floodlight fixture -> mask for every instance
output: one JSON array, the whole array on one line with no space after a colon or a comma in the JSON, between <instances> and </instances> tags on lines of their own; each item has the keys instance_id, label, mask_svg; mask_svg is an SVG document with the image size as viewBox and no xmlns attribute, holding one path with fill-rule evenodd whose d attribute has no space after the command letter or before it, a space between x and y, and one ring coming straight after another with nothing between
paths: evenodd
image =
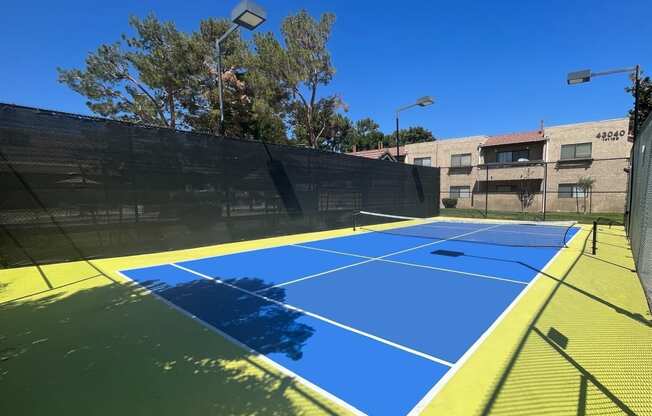
<instances>
[{"instance_id":1,"label":"floodlight fixture","mask_svg":"<svg viewBox=\"0 0 652 416\"><path fill-rule=\"evenodd\" d=\"M395 111L396 117L396 160L398 163L400 154L399 153L400 144L399 129L399 114L403 111L416 106L425 107L433 104L435 99L431 96L424 96L419 98L413 103L399 108Z\"/></svg>"},{"instance_id":2,"label":"floodlight fixture","mask_svg":"<svg viewBox=\"0 0 652 416\"><path fill-rule=\"evenodd\" d=\"M591 72L590 68L585 70L582 70L569 73L567 77L567 84L572 85L589 82L591 79Z\"/></svg>"},{"instance_id":3,"label":"floodlight fixture","mask_svg":"<svg viewBox=\"0 0 652 416\"><path fill-rule=\"evenodd\" d=\"M434 102L434 98L430 96L425 96L418 99L417 98L416 104L422 107L428 106L433 104Z\"/></svg>"},{"instance_id":4,"label":"floodlight fixture","mask_svg":"<svg viewBox=\"0 0 652 416\"><path fill-rule=\"evenodd\" d=\"M220 122L217 131L219 135L223 131L224 117L223 91L220 43L234 31L239 27L243 27L249 30L253 30L262 24L266 19L266 11L260 6L254 2L249 0L243 0L232 10L231 17L233 25L221 36L215 41L217 55L216 64L217 69L218 93L220 113Z\"/></svg>"},{"instance_id":5,"label":"floodlight fixture","mask_svg":"<svg viewBox=\"0 0 652 416\"><path fill-rule=\"evenodd\" d=\"M241 26L249 30L253 30L262 24L266 19L266 11L260 6L254 2L249 0L243 0L234 8L231 14L231 19L234 24Z\"/></svg>"},{"instance_id":6,"label":"floodlight fixture","mask_svg":"<svg viewBox=\"0 0 652 416\"><path fill-rule=\"evenodd\" d=\"M640 79L641 69L639 65L632 67L619 68L598 72L593 72L589 69L572 72L567 75L567 85L574 85L589 82L592 77L623 73L627 73L634 76L634 104L632 134L632 142L635 144L638 136L639 112L639 101ZM625 224L625 231L628 236L631 228L631 209L633 202L633 188L634 168L637 158L636 146L632 146L631 152L628 185L628 201L625 213L626 217Z\"/></svg>"}]
</instances>

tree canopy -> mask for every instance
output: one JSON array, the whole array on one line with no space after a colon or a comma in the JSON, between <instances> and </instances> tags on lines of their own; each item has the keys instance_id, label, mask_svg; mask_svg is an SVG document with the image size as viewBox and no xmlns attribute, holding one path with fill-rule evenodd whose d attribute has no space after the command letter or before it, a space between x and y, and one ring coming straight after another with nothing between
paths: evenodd
<instances>
[{"instance_id":1,"label":"tree canopy","mask_svg":"<svg viewBox=\"0 0 652 416\"><path fill-rule=\"evenodd\" d=\"M639 90L638 122L639 132L642 125L652 112L652 81L648 75L640 79ZM633 108L629 111L631 128L633 127L634 119L634 110ZM633 85L625 89L635 97L635 86Z\"/></svg>"},{"instance_id":2,"label":"tree canopy","mask_svg":"<svg viewBox=\"0 0 652 416\"><path fill-rule=\"evenodd\" d=\"M225 135L274 142L284 142L340 152L377 147L380 142L387 147L395 143L395 136L383 134L374 120L366 118L353 122L344 114L349 110L341 96L336 94L323 94L322 89L332 81L335 72L328 46L335 19L333 13L324 13L317 20L304 10L284 18L281 27L281 40L271 32L256 32L251 41L244 40L237 30L220 43L222 57L222 74L217 73L215 41L232 26L228 20L205 19L201 21L197 30L189 33L178 30L173 22L161 22L153 14L144 18L132 17L128 20L133 32L130 36L123 34L118 41L101 45L86 56L84 69L58 69L58 80L87 99L86 104L91 111L104 117L143 124L216 134L220 129L219 99L216 79L221 76L224 88L224 124L221 129ZM402 143L434 140L432 133L421 127L412 127L400 131Z\"/></svg>"}]
</instances>

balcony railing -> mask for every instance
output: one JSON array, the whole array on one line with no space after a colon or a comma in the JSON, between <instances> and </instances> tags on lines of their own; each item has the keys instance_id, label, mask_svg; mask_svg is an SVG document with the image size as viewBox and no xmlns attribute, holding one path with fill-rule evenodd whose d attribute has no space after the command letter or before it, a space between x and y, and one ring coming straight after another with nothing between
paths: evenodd
<instances>
[{"instance_id":1,"label":"balcony railing","mask_svg":"<svg viewBox=\"0 0 652 416\"><path fill-rule=\"evenodd\" d=\"M544 175L544 168L545 162L542 160L534 160L532 161L508 162L491 162L478 165L477 176L477 180L484 181L489 175L489 180L514 180L527 178L528 179L543 179Z\"/></svg>"}]
</instances>

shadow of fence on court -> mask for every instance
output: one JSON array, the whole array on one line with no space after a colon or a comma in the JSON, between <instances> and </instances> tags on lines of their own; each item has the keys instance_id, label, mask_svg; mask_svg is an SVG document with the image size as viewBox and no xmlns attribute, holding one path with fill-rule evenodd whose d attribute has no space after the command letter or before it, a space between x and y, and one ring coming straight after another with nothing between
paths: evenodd
<instances>
[{"instance_id":1,"label":"shadow of fence on court","mask_svg":"<svg viewBox=\"0 0 652 416\"><path fill-rule=\"evenodd\" d=\"M643 387L652 385L652 355L649 346L652 341L652 316L646 316L645 304L637 311L618 305L625 300L613 294L615 286L636 284L636 275L632 270L622 271L623 265L612 262L600 264L587 247L590 237L587 233L581 250L566 273L557 277L532 268L557 283L534 317L489 394L480 415L560 414L581 415L643 414L652 407L652 400ZM600 250L627 250L607 245ZM596 268L610 269L605 273L595 273ZM519 261L522 266L532 267Z\"/></svg>"}]
</instances>

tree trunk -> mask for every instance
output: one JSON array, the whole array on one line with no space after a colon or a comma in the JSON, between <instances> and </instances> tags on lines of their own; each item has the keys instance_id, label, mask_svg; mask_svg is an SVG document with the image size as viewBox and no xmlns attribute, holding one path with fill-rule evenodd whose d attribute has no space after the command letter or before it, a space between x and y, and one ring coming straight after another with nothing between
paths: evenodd
<instances>
[{"instance_id":1,"label":"tree trunk","mask_svg":"<svg viewBox=\"0 0 652 416\"><path fill-rule=\"evenodd\" d=\"M176 115L174 105L174 95L168 92L167 97L168 103L168 107L170 114L170 128L175 129L176 127Z\"/></svg>"}]
</instances>

